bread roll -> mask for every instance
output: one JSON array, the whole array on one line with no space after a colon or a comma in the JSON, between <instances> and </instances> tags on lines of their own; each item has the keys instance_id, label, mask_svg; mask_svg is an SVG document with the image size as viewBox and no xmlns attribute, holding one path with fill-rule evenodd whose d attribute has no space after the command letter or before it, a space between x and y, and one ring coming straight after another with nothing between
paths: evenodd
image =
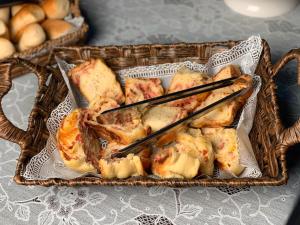
<instances>
[{"instance_id":1,"label":"bread roll","mask_svg":"<svg viewBox=\"0 0 300 225\"><path fill-rule=\"evenodd\" d=\"M0 20L1 20L7 24L8 24L10 15L10 11L9 7L4 7L6 8L0 8Z\"/></svg>"},{"instance_id":2,"label":"bread roll","mask_svg":"<svg viewBox=\"0 0 300 225\"><path fill-rule=\"evenodd\" d=\"M80 89L81 92L90 103L93 99L99 96L104 97L111 98L118 102L119 104L124 102L125 98L122 91L121 87L117 80L114 72L100 59L92 59L77 66L69 71L68 75L76 86Z\"/></svg>"},{"instance_id":3,"label":"bread roll","mask_svg":"<svg viewBox=\"0 0 300 225\"><path fill-rule=\"evenodd\" d=\"M68 15L70 8L70 4L69 0L44 0L41 5L45 12L47 16L47 18L52 19L62 19L66 16Z\"/></svg>"},{"instance_id":4,"label":"bread roll","mask_svg":"<svg viewBox=\"0 0 300 225\"><path fill-rule=\"evenodd\" d=\"M40 6L33 4L26 4L25 6L21 8L21 9L11 20L11 31L12 37L15 41L15 37L20 30L28 25L33 23L37 23L41 21L45 18L45 14L43 10Z\"/></svg>"},{"instance_id":5,"label":"bread roll","mask_svg":"<svg viewBox=\"0 0 300 225\"><path fill-rule=\"evenodd\" d=\"M57 133L57 141L59 152L66 166L81 173L94 172L99 169L98 165L98 161L100 158L101 147L99 142L96 136L93 131L89 128L85 126L84 119L85 121L85 115L83 110L78 109L75 110L65 117L60 126Z\"/></svg>"},{"instance_id":6,"label":"bread roll","mask_svg":"<svg viewBox=\"0 0 300 225\"><path fill-rule=\"evenodd\" d=\"M1 20L0 21L0 37L2 37L8 39L9 39L9 32L7 27L5 23Z\"/></svg>"},{"instance_id":7,"label":"bread roll","mask_svg":"<svg viewBox=\"0 0 300 225\"><path fill-rule=\"evenodd\" d=\"M16 15L22 8L23 7L27 4L21 4L19 5L15 5L11 7L11 13L12 17Z\"/></svg>"},{"instance_id":8,"label":"bread roll","mask_svg":"<svg viewBox=\"0 0 300 225\"><path fill-rule=\"evenodd\" d=\"M53 19L48 19L50 20L46 20L41 24L44 29L45 30L47 35L50 40L56 39L67 34L72 32L73 31L75 27L71 24L63 20Z\"/></svg>"},{"instance_id":9,"label":"bread roll","mask_svg":"<svg viewBox=\"0 0 300 225\"><path fill-rule=\"evenodd\" d=\"M34 23L28 25L19 31L16 37L16 40L18 40L18 47L20 51L23 51L37 46L41 44L46 40L46 36L44 31L40 24L36 24L38 23Z\"/></svg>"},{"instance_id":10,"label":"bread roll","mask_svg":"<svg viewBox=\"0 0 300 225\"><path fill-rule=\"evenodd\" d=\"M193 71L185 67L184 67L179 70L176 73L173 77L167 93L171 93L179 91L193 87L205 84L207 82L208 78L204 73ZM181 107L189 112L191 112L207 97L209 93L207 92L202 94L196 95L182 99L181 99L168 103L168 105L172 106Z\"/></svg>"},{"instance_id":11,"label":"bread roll","mask_svg":"<svg viewBox=\"0 0 300 225\"><path fill-rule=\"evenodd\" d=\"M13 44L8 40L4 38L1 38L0 36L0 50L1 48L0 55L0 59L2 59L10 56L15 52L15 48Z\"/></svg>"},{"instance_id":12,"label":"bread roll","mask_svg":"<svg viewBox=\"0 0 300 225\"><path fill-rule=\"evenodd\" d=\"M125 83L125 93L126 99L124 103L129 104L149 99L154 98L160 96L164 94L164 92L163 88L161 84L161 80L158 78L151 78L147 79L139 78L126 78Z\"/></svg>"}]
</instances>

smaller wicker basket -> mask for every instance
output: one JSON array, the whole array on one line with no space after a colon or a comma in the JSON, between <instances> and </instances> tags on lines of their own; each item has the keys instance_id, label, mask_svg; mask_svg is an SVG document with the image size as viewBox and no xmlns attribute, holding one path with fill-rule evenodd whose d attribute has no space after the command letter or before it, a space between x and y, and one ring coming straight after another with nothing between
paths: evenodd
<instances>
[{"instance_id":1,"label":"smaller wicker basket","mask_svg":"<svg viewBox=\"0 0 300 225\"><path fill-rule=\"evenodd\" d=\"M37 154L43 149L49 135L46 126L46 122L53 109L63 100L67 93L67 89L62 77L58 70L41 66L19 58L10 59L0 64L0 101L11 88L12 69L17 67L26 68L35 73L39 81L39 88L34 107L29 117L28 127L25 131L14 126L5 116L0 105L0 137L21 145L21 152L18 161L14 179L18 184L47 186L54 185L130 185L151 186L155 185L175 187L202 186L232 186L255 185L277 185L286 184L288 177L286 163L286 153L290 146L300 142L300 119L292 127L285 129L280 121L276 93L276 86L273 79L282 67L294 59L298 59L298 81L300 85L300 49L294 49L283 56L275 65L271 64L270 50L267 41L262 41L263 51L256 72L262 79L262 88L258 95L257 109L253 127L250 133L250 138L255 155L263 175L259 178L242 178L220 179L211 178L181 179L153 179L148 177L124 179L105 179L94 177L85 177L68 180L55 178L44 180L27 180L22 176L22 172L31 158ZM211 55L223 48L228 49L239 43L238 41L228 41L226 42L216 42L188 44L184 43L165 45L156 44L152 45L88 47L63 47L55 49L52 55L56 55L70 63L79 63L90 58L101 57L115 71L129 67L150 65L184 61L188 60L205 64Z\"/></svg>"},{"instance_id":2,"label":"smaller wicker basket","mask_svg":"<svg viewBox=\"0 0 300 225\"><path fill-rule=\"evenodd\" d=\"M48 40L42 44L36 47L31 48L27 50L21 52L17 52L11 57L18 58L22 58L30 60L35 63L42 65L45 65L48 61L48 55L51 50L55 47L72 45L84 42L89 28L86 22L84 21L80 28L79 27L76 31L69 34L63 36L54 40ZM79 6L79 0L70 0L70 6L71 14L75 17L83 16L81 14L81 12ZM27 71L22 70L19 68L20 69L15 68L17 69L13 69L12 73L13 77L15 77L23 74L29 71Z\"/></svg>"}]
</instances>

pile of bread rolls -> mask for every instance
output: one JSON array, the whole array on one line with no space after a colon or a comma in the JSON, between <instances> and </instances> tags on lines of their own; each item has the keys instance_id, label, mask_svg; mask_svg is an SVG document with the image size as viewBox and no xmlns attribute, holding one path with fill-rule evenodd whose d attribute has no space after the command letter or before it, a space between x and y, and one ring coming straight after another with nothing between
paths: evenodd
<instances>
[{"instance_id":1,"label":"pile of bread rolls","mask_svg":"<svg viewBox=\"0 0 300 225\"><path fill-rule=\"evenodd\" d=\"M0 59L2 59L10 56L17 51L24 51L42 44L47 40L53 40L65 35L73 31L76 27L63 19L69 14L70 8L70 4L69 0L44 0L39 4L24 4L12 6L13 7L0 8Z\"/></svg>"}]
</instances>

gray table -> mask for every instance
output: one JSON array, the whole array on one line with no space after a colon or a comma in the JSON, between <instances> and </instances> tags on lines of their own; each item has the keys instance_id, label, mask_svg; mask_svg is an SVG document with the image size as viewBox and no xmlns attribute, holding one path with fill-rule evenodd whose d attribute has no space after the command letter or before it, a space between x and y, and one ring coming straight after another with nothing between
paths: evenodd
<instances>
[{"instance_id":1,"label":"gray table","mask_svg":"<svg viewBox=\"0 0 300 225\"><path fill-rule=\"evenodd\" d=\"M284 224L288 217L299 193L300 175L300 165L290 160L289 167L290 178L288 184L280 187L258 187L238 189L206 188L199 187L184 189L159 188L107 187L78 187L74 188L54 187L53 188L17 186L12 180L19 151L19 146L0 140L0 212L1 224L138 224L277 224ZM259 34L268 41L271 47L273 59L277 60L282 54L292 48L300 47L300 7L287 15L280 17L266 20L244 17L230 11L221 0L213 0L207 1L193 0L134 0L121 1L115 0L105 1L87 0L80 3L88 18L91 28L89 43L95 45L148 43L195 42L234 39L244 39L253 34ZM14 86L11 92L3 99L4 110L13 123L22 128L26 128L28 114L31 110L38 81L31 75L14 79ZM298 118L300 113L300 107L299 103L300 93L295 82L294 66L284 71L277 80L282 114L286 125L290 124ZM288 154L291 159L300 159L300 152L294 151Z\"/></svg>"}]
</instances>

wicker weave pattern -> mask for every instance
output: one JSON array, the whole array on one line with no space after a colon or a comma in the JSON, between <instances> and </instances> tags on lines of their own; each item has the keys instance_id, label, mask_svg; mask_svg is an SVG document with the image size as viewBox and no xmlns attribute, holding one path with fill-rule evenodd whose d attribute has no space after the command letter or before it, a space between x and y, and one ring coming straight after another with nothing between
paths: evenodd
<instances>
[{"instance_id":1,"label":"wicker weave pattern","mask_svg":"<svg viewBox=\"0 0 300 225\"><path fill-rule=\"evenodd\" d=\"M92 177L79 178L70 180L57 179L39 180L25 180L21 174L22 169L33 155L37 154L44 146L48 136L45 123L54 107L63 99L67 92L66 87L58 71L41 67L20 59L12 59L3 63L0 67L1 79L4 81L0 87L0 99L6 94L11 86L11 69L17 65L28 68L38 76L40 88L36 99L36 103L29 119L29 127L27 131L20 130L11 124L0 109L0 137L18 143L22 149L14 178L17 183L28 185L66 185L70 186L79 185L139 185L146 186L161 185L175 187L200 186L218 186L229 185L233 186L252 185L280 185L286 183L288 178L285 158L285 154L290 146L300 141L300 120L288 129L284 129L279 118L275 92L276 86L272 79L284 65L293 59L300 59L300 50L293 50L288 53L276 64L272 67L269 47L266 41L263 41L263 52L256 73L261 75L263 83L262 89L258 96L258 103L255 121L250 136L253 148L260 167L263 173L262 178L202 179L183 180L171 179L159 180L148 178L133 178L122 180L117 179L109 180ZM205 63L211 55L221 48L230 48L237 44L237 40L236 41L219 42L196 44L148 45L91 47L61 47L54 50L49 59L50 60L56 55L65 60L76 64L93 57L102 57L113 70L117 70L135 66L149 65L190 60L200 63ZM52 76L49 85L45 86L45 81L52 72ZM298 73L300 69L298 64Z\"/></svg>"}]
</instances>

